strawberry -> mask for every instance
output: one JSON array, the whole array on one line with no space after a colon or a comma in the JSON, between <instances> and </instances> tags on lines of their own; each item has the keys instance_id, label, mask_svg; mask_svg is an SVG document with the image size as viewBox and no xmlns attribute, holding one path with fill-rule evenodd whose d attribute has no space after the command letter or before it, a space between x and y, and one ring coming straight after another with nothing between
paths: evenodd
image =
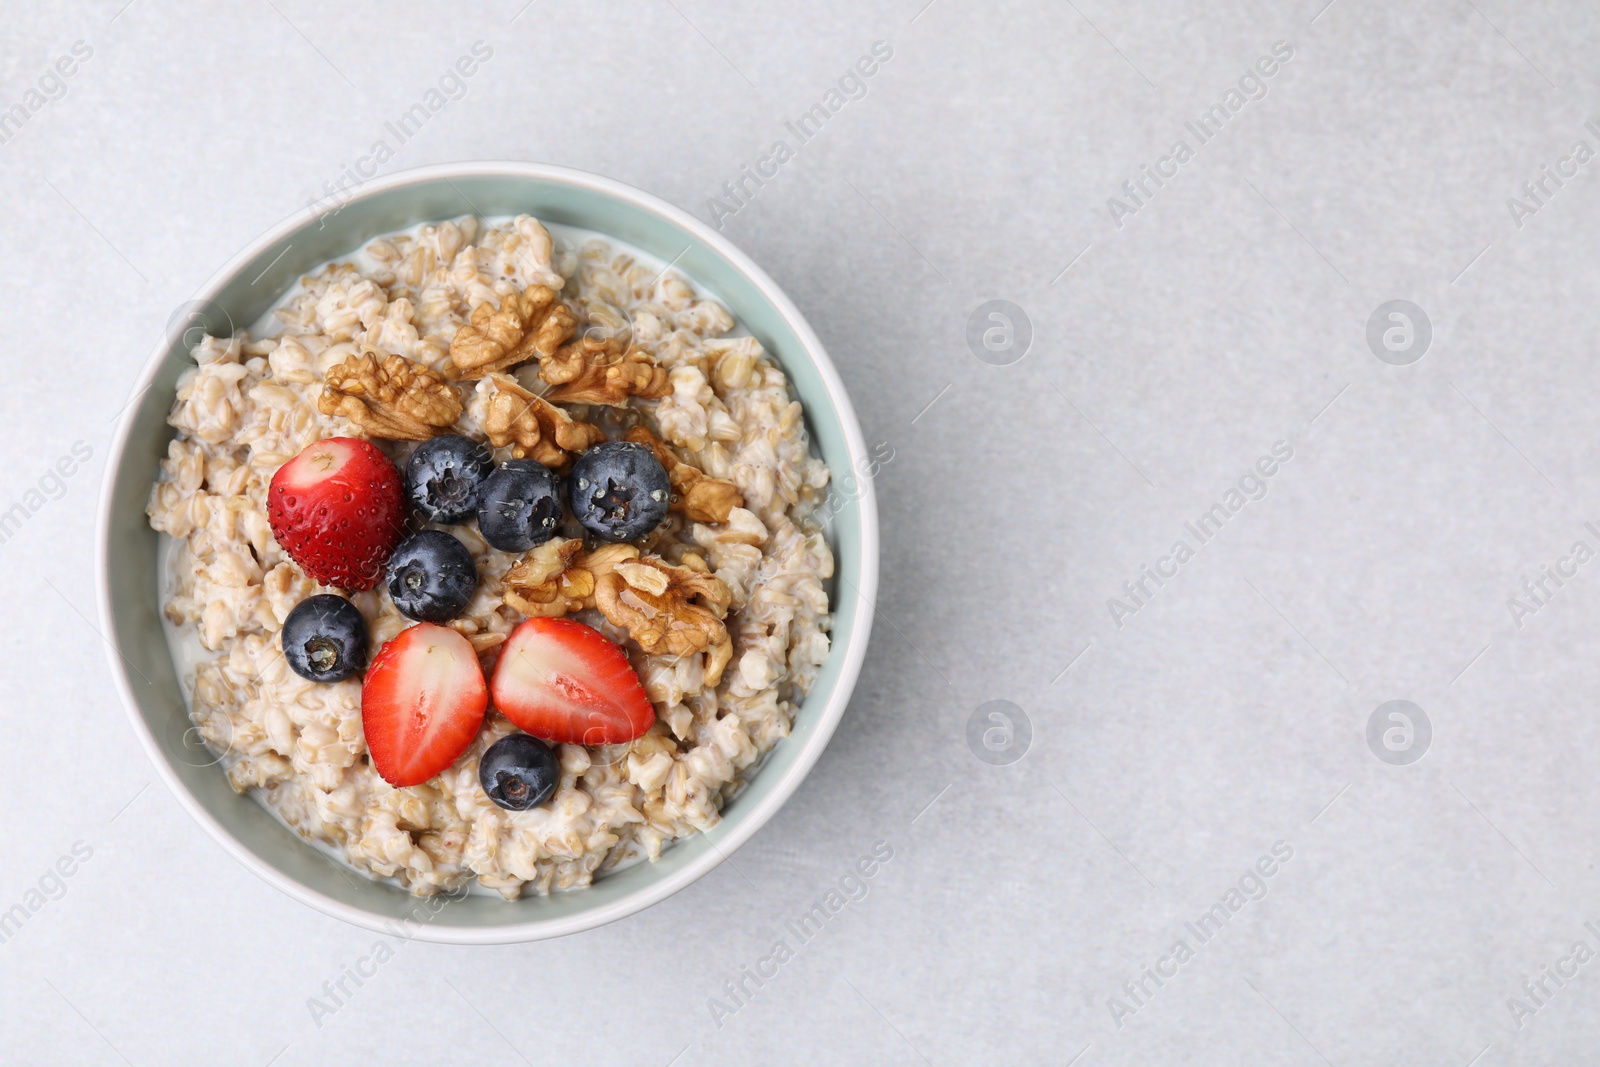
<instances>
[{"instance_id":1,"label":"strawberry","mask_svg":"<svg viewBox=\"0 0 1600 1067\"><path fill-rule=\"evenodd\" d=\"M570 619L535 617L520 624L503 644L490 684L496 708L515 725L531 735L554 742L594 745L628 742L642 735L655 721L655 710L622 649L591 627Z\"/></svg>"},{"instance_id":2,"label":"strawberry","mask_svg":"<svg viewBox=\"0 0 1600 1067\"><path fill-rule=\"evenodd\" d=\"M372 764L384 780L397 787L419 785L450 767L475 739L485 714L489 698L480 664L470 641L452 628L422 622L403 631L382 648L369 667L362 686L362 725Z\"/></svg>"},{"instance_id":3,"label":"strawberry","mask_svg":"<svg viewBox=\"0 0 1600 1067\"><path fill-rule=\"evenodd\" d=\"M275 472L269 487L267 505L269 525L280 546L315 582L348 590L371 589L383 575L384 564L404 531L405 511L400 476L388 458L368 441L351 438L329 438L309 446Z\"/></svg>"}]
</instances>

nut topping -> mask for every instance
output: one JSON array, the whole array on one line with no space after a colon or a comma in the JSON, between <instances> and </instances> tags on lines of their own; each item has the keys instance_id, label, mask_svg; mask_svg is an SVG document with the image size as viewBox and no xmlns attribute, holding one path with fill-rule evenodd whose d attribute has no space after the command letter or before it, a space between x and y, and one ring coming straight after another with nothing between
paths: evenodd
<instances>
[{"instance_id":1,"label":"nut topping","mask_svg":"<svg viewBox=\"0 0 1600 1067\"><path fill-rule=\"evenodd\" d=\"M449 430L464 410L456 390L438 374L397 354L381 355L370 350L347 358L326 373L322 393L317 402L318 410L324 415L342 415L354 423L366 436L399 440L425 440Z\"/></svg>"},{"instance_id":2,"label":"nut topping","mask_svg":"<svg viewBox=\"0 0 1600 1067\"><path fill-rule=\"evenodd\" d=\"M598 427L574 419L563 410L523 388L511 376L495 373L487 376L496 390L487 403L483 419L485 432L492 444L498 447L512 445L514 458L532 458L548 467L559 468L570 462L570 454L580 452L607 439Z\"/></svg>"},{"instance_id":3,"label":"nut topping","mask_svg":"<svg viewBox=\"0 0 1600 1067\"><path fill-rule=\"evenodd\" d=\"M699 557L686 553L687 566L675 567L658 557L642 555L634 545L608 544L586 553L579 539L557 539L535 548L504 575L503 603L528 616L559 616L585 608L597 608L610 622L625 629L646 653L679 657L705 651L705 686L716 687L731 657L733 644L723 621L733 596L724 581L700 569L706 565Z\"/></svg>"},{"instance_id":4,"label":"nut topping","mask_svg":"<svg viewBox=\"0 0 1600 1067\"><path fill-rule=\"evenodd\" d=\"M585 553L582 539L564 539L556 538L532 549L507 572L503 579L502 599L505 604L527 616L556 617L585 608L593 608L596 579L610 572L617 564L639 558L639 549L627 544L605 544Z\"/></svg>"},{"instance_id":5,"label":"nut topping","mask_svg":"<svg viewBox=\"0 0 1600 1067\"><path fill-rule=\"evenodd\" d=\"M540 360L540 377L555 387L546 394L553 402L595 404L617 407L626 406L629 396L658 399L672 390L666 369L657 365L643 349L625 346L616 336L600 340L584 336Z\"/></svg>"},{"instance_id":6,"label":"nut topping","mask_svg":"<svg viewBox=\"0 0 1600 1067\"><path fill-rule=\"evenodd\" d=\"M706 653L704 685L716 687L732 655L733 643L722 620L731 605L732 593L722 579L684 567L675 567L656 557L646 556L617 563L609 572L596 576L594 600L597 608L614 624L625 628L646 653L679 657L700 652Z\"/></svg>"},{"instance_id":7,"label":"nut topping","mask_svg":"<svg viewBox=\"0 0 1600 1067\"><path fill-rule=\"evenodd\" d=\"M534 548L508 571L503 578L502 602L529 617L557 617L582 608L593 595L594 581L592 572L573 565L573 559L582 552L583 540L556 538Z\"/></svg>"},{"instance_id":8,"label":"nut topping","mask_svg":"<svg viewBox=\"0 0 1600 1067\"><path fill-rule=\"evenodd\" d=\"M486 302L474 309L469 323L458 330L450 344L450 356L462 379L470 380L505 370L534 358L552 356L572 335L578 324L575 315L560 299L555 290L543 285L533 285L520 295L510 294L503 296L498 310Z\"/></svg>"}]
</instances>

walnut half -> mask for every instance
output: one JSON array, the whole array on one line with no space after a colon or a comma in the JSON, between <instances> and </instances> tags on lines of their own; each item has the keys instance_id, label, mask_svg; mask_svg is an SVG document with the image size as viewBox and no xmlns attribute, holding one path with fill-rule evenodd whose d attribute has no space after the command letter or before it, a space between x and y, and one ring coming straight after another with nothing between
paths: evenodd
<instances>
[{"instance_id":1,"label":"walnut half","mask_svg":"<svg viewBox=\"0 0 1600 1067\"><path fill-rule=\"evenodd\" d=\"M317 406L322 415L344 415L369 437L402 440L425 440L447 431L459 418L463 409L459 394L440 375L397 354L380 355L370 350L349 357L327 372Z\"/></svg>"},{"instance_id":2,"label":"walnut half","mask_svg":"<svg viewBox=\"0 0 1600 1067\"><path fill-rule=\"evenodd\" d=\"M642 556L638 548L625 544L606 544L586 552L580 539L555 539L533 549L507 572L503 580L503 603L528 616L560 616L585 608L597 608L612 623L625 629L645 653L656 655L682 656L705 652L705 686L717 686L732 655L733 645L724 621L733 597L726 583L705 571L703 559L686 553L685 566L673 566L656 556Z\"/></svg>"},{"instance_id":3,"label":"walnut half","mask_svg":"<svg viewBox=\"0 0 1600 1067\"><path fill-rule=\"evenodd\" d=\"M583 540L554 538L532 549L507 572L502 580L502 601L527 617L557 617L582 609L594 594L593 572L573 565L575 557L582 553Z\"/></svg>"},{"instance_id":4,"label":"walnut half","mask_svg":"<svg viewBox=\"0 0 1600 1067\"><path fill-rule=\"evenodd\" d=\"M632 395L654 400L663 397L672 390L666 369L657 365L643 349L625 346L618 338L595 339L586 336L563 346L554 354L540 359L540 377L554 386L546 395L555 402L625 406Z\"/></svg>"},{"instance_id":5,"label":"walnut half","mask_svg":"<svg viewBox=\"0 0 1600 1067\"><path fill-rule=\"evenodd\" d=\"M458 330L450 344L450 358L462 379L470 380L505 370L538 356L549 357L571 337L578 324L575 315L560 299L555 290L543 285L533 285L519 295L514 293L503 296L498 309L486 303L474 309L469 323Z\"/></svg>"},{"instance_id":6,"label":"walnut half","mask_svg":"<svg viewBox=\"0 0 1600 1067\"><path fill-rule=\"evenodd\" d=\"M679 657L701 652L706 654L704 669L706 687L716 687L732 655L733 645L723 620L733 599L727 584L717 577L686 567L675 567L658 558L646 556L617 563L609 572L595 577L595 605L613 624L624 627L646 653Z\"/></svg>"},{"instance_id":7,"label":"walnut half","mask_svg":"<svg viewBox=\"0 0 1600 1067\"><path fill-rule=\"evenodd\" d=\"M619 563L637 559L641 553L636 547L621 543L601 545L585 552L582 539L555 538L532 549L508 571L502 580L502 600L508 606L530 617L557 617L586 608L595 608L594 591L597 578L608 573Z\"/></svg>"},{"instance_id":8,"label":"walnut half","mask_svg":"<svg viewBox=\"0 0 1600 1067\"><path fill-rule=\"evenodd\" d=\"M567 465L571 453L577 453L605 440L605 434L598 427L574 419L563 410L523 388L510 376L496 373L486 377L495 389L486 406L483 421L486 435L495 447L511 445L514 458L531 457L548 467L558 468Z\"/></svg>"},{"instance_id":9,"label":"walnut half","mask_svg":"<svg viewBox=\"0 0 1600 1067\"><path fill-rule=\"evenodd\" d=\"M649 444L667 472L674 491L674 499L669 508L693 522L726 523L733 508L742 507L745 501L735 483L710 477L692 465L680 459L644 426L632 428L625 436L627 441Z\"/></svg>"}]
</instances>

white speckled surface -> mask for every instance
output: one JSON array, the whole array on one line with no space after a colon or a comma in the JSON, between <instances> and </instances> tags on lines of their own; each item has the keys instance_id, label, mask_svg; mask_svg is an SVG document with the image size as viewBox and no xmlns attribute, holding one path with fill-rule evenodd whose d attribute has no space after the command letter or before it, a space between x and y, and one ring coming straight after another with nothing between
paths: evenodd
<instances>
[{"instance_id":1,"label":"white speckled surface","mask_svg":"<svg viewBox=\"0 0 1600 1067\"><path fill-rule=\"evenodd\" d=\"M1577 140L1599 150L1595 12L1576 3L1406 2L972 4L967 0L749 5L721 2L384 4L384 13L286 0L212 5L110 1L10 11L0 53L0 107L41 105L0 147L0 254L6 293L0 510L23 506L2 544L7 837L0 858L0 912L26 918L0 933L0 1058L9 1063L332 1064L353 1062L932 1063L1511 1065L1590 1062L1600 1000L1586 949L1598 952L1599 565L1570 556L1575 541L1599 551L1600 443L1594 431L1597 162L1564 164ZM551 943L479 950L390 942L373 964L374 937L289 902L226 859L157 784L115 700L93 619L92 514L113 418L166 319L226 257L369 155L379 138L394 152L381 169L468 158L532 158L599 171L711 216L787 289L832 350L870 441L894 450L877 478L885 549L875 642L847 719L804 788L734 860L665 904L609 928ZM1391 366L1367 348L1368 316L1395 298L1422 306L1434 335L1420 362ZM1425 710L1433 737L1420 762L1382 763L1365 742L1373 709L1400 698ZM1033 341L1017 362L968 351L968 315L990 298L1022 307ZM1187 128L1281 40L1294 52L1206 144ZM403 145L390 127L481 39L494 53ZM880 40L893 54L803 145L789 128ZM1187 529L1282 440L1294 453L1206 542ZM995 699L1024 708L1033 738L1020 763L986 749L973 711ZM795 927L882 840L894 853L807 939ZM1119 190L1183 138L1193 154L1137 204ZM93 50L50 101L26 95L79 40ZM357 964L371 972L330 1015L307 1004ZM1106 605L1148 565L1177 571L1116 614ZM1532 604L1521 585L1547 567L1577 572ZM745 177L782 137L793 149L765 185ZM1188 928L1220 901L1228 921L1204 941ZM707 200L742 178L751 196L716 213Z\"/></svg>"}]
</instances>

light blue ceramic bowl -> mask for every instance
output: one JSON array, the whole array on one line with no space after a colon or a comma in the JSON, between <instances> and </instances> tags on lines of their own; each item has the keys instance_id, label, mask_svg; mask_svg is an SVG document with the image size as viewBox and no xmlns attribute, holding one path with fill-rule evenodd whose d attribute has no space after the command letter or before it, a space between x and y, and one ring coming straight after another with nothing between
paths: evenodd
<instances>
[{"instance_id":1,"label":"light blue ceramic bowl","mask_svg":"<svg viewBox=\"0 0 1600 1067\"><path fill-rule=\"evenodd\" d=\"M604 924L658 902L709 871L754 834L795 791L826 745L846 707L867 647L878 574L878 530L871 481L855 473L871 469L853 409L829 357L799 312L767 275L718 233L683 211L621 183L565 168L507 162L431 166L374 180L336 211L317 217L306 211L262 235L211 278L150 357L111 452L100 506L99 581L101 622L113 648L111 665L136 731L164 780L199 823L246 867L289 895L340 919L381 932L403 927L421 939L458 944L506 943L557 936ZM847 484L833 526L837 573L832 650L787 739L778 744L746 790L728 805L716 829L676 844L656 863L637 863L584 889L512 902L472 894L432 908L396 888L349 873L282 826L254 799L236 795L209 759L197 758L174 666L159 621L157 537L143 511L172 431L166 424L177 378L189 363L183 334L201 324L214 333L253 322L303 273L386 232L470 213L493 216L522 213L615 236L653 254L716 293L781 364L804 406L811 433L836 482Z\"/></svg>"}]
</instances>

